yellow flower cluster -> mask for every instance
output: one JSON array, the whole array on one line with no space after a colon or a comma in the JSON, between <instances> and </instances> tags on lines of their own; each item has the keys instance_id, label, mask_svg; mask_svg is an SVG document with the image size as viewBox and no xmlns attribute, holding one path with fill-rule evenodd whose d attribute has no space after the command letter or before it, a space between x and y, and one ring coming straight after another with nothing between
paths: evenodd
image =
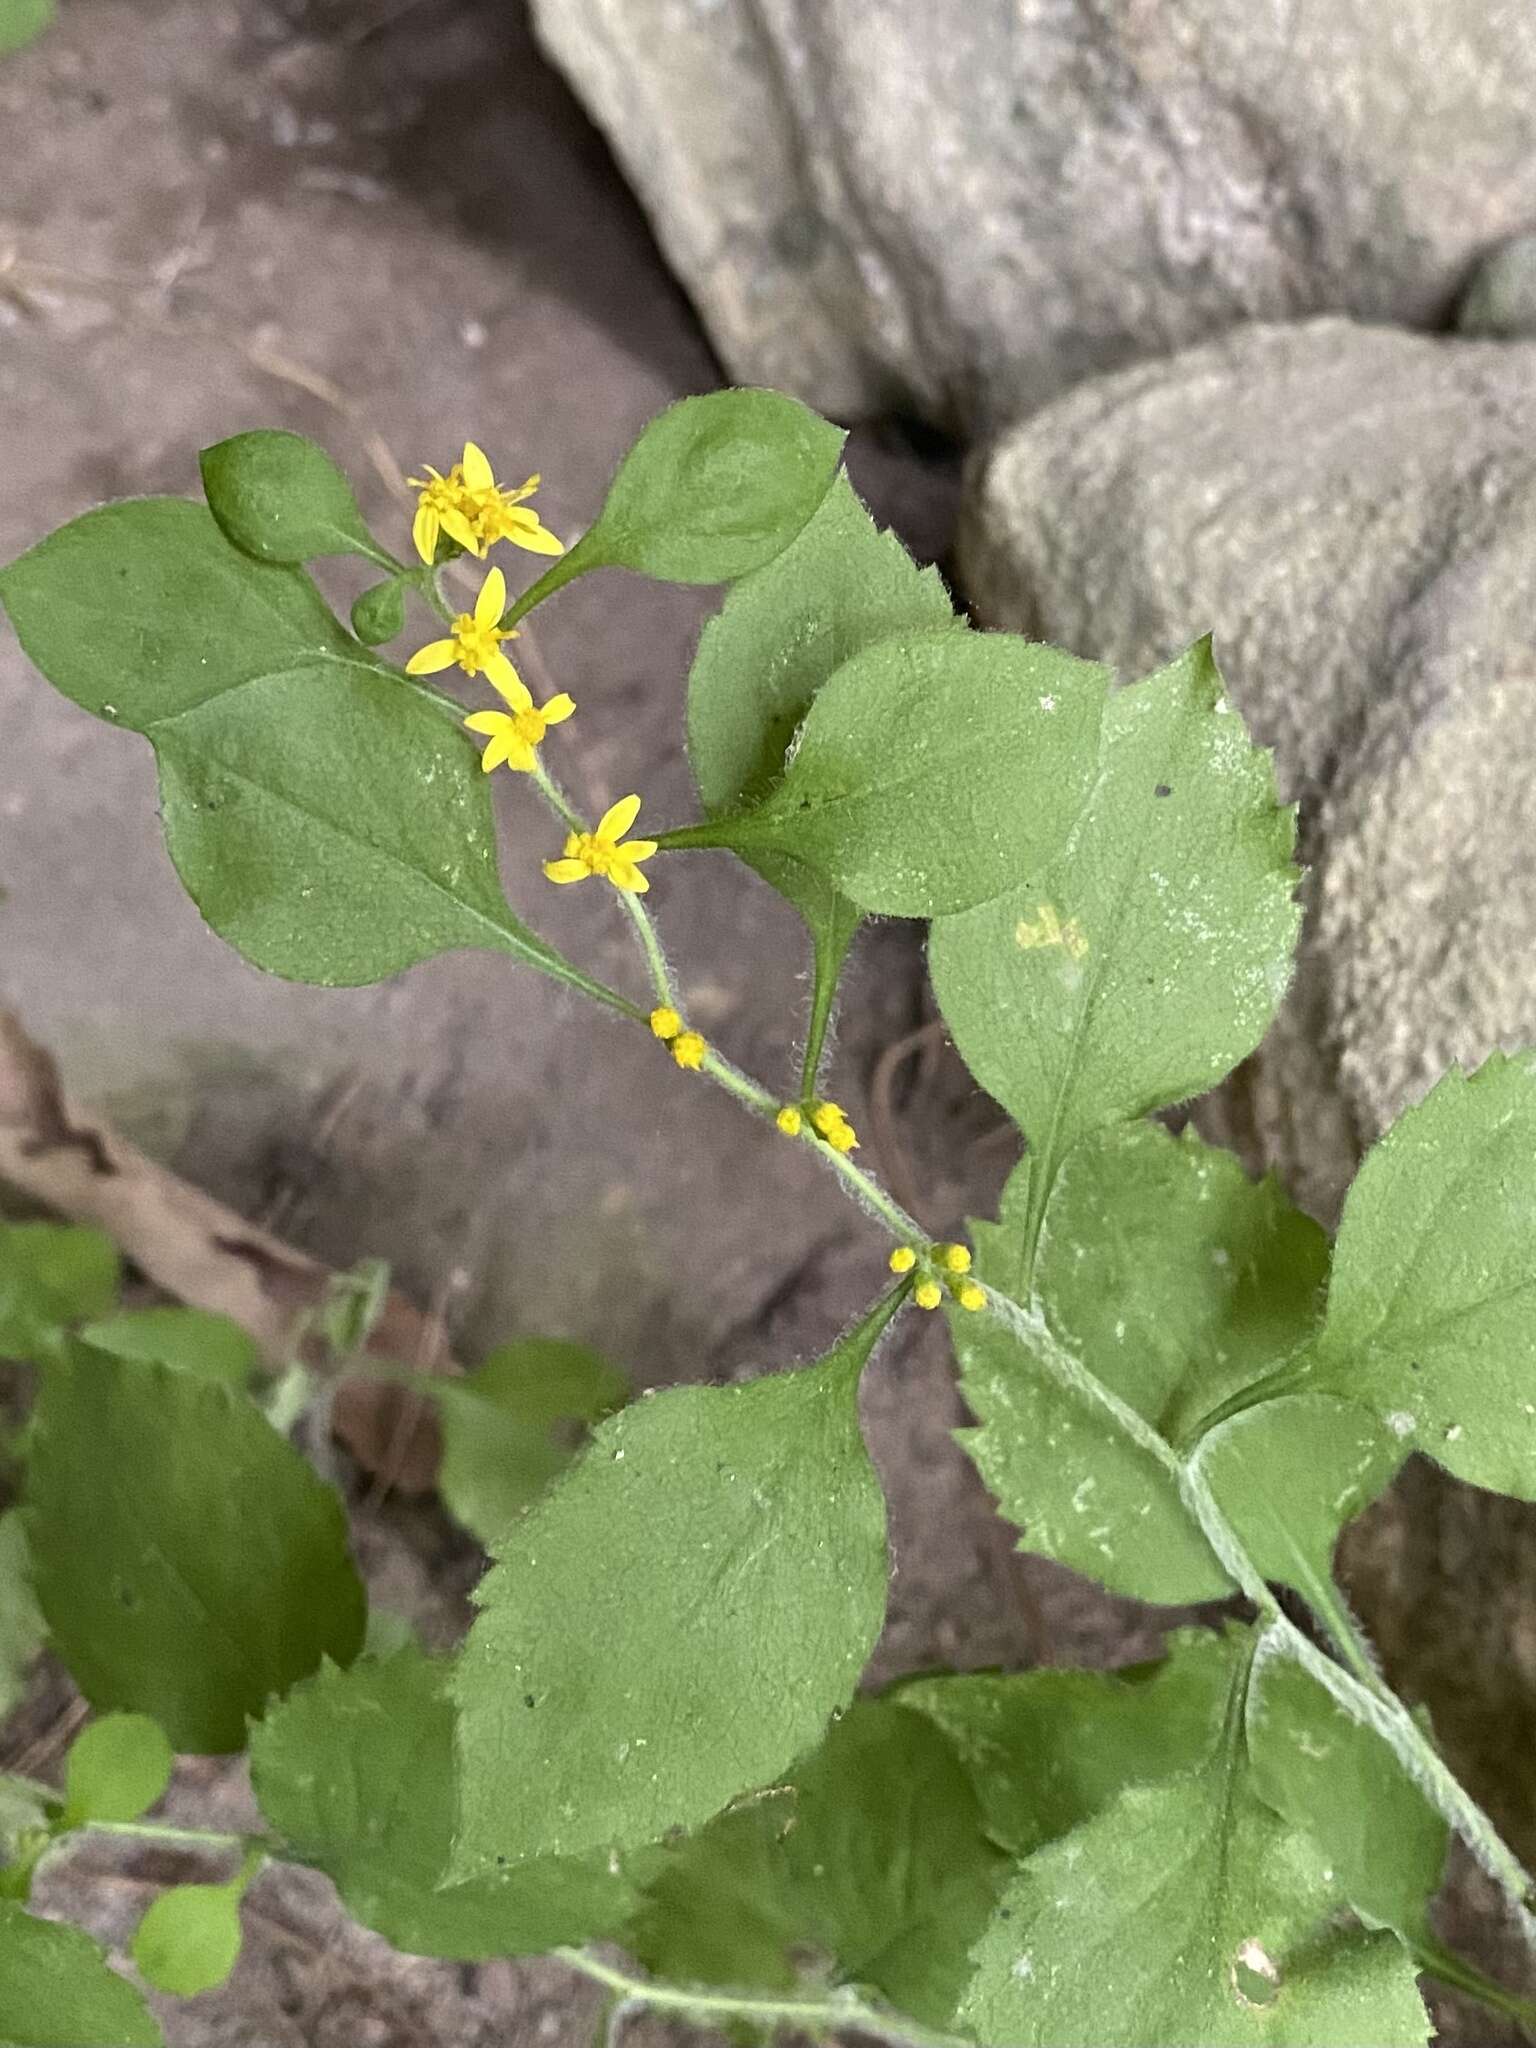
<instances>
[{"instance_id":1,"label":"yellow flower cluster","mask_svg":"<svg viewBox=\"0 0 1536 2048\"><path fill-rule=\"evenodd\" d=\"M943 1273L953 1297L962 1309L974 1312L985 1307L986 1295L980 1284L967 1278L972 1264L972 1254L967 1246L957 1243L930 1245L922 1256L926 1268L912 1291L917 1307L927 1310L937 1309L943 1300L943 1290L929 1265ZM909 1274L919 1265L920 1253L912 1245L902 1245L893 1250L889 1259L890 1270L897 1275Z\"/></svg>"},{"instance_id":2,"label":"yellow flower cluster","mask_svg":"<svg viewBox=\"0 0 1536 2048\"><path fill-rule=\"evenodd\" d=\"M698 1070L702 1065L707 1049L706 1041L698 1032L684 1027L684 1022L677 1010L669 1006L661 1006L650 1011L649 1024L654 1036L667 1045L677 1065L686 1070Z\"/></svg>"},{"instance_id":3,"label":"yellow flower cluster","mask_svg":"<svg viewBox=\"0 0 1536 2048\"><path fill-rule=\"evenodd\" d=\"M539 707L500 644L517 636L515 630L503 630L499 623L506 607L506 584L500 568L488 571L472 611L457 615L448 636L427 644L408 660L405 671L412 676L433 674L456 664L469 677L484 673L507 705L508 711L478 711L464 718L466 728L489 739L481 758L486 773L503 763L520 772L532 772L536 765L536 750L550 726L567 720L576 709L572 698L561 692Z\"/></svg>"},{"instance_id":4,"label":"yellow flower cluster","mask_svg":"<svg viewBox=\"0 0 1536 2048\"><path fill-rule=\"evenodd\" d=\"M525 502L540 486L541 478L533 474L519 487L508 489L497 485L489 459L476 444L467 441L460 461L444 476L428 465L426 477L409 479L419 494L412 538L422 562L433 564L442 534L473 555L483 558L491 545L503 540L533 553L555 556L564 552L563 545Z\"/></svg>"}]
</instances>

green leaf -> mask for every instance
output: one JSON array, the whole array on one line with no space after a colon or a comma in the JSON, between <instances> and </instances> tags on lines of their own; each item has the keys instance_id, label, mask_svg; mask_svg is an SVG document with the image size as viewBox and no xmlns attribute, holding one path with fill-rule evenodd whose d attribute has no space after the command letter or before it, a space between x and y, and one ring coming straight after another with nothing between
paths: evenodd
<instances>
[{"instance_id":1,"label":"green leaf","mask_svg":"<svg viewBox=\"0 0 1536 2048\"><path fill-rule=\"evenodd\" d=\"M347 1662L363 1640L366 1601L348 1552L342 1504L250 1402L227 1387L155 1363L117 1359L76 1346L42 1375L23 1508L39 1600L55 1644L85 1696L100 1711L121 1708L153 1715L178 1751L234 1751L245 1747L246 1720L328 1655Z\"/></svg>"},{"instance_id":2,"label":"green leaf","mask_svg":"<svg viewBox=\"0 0 1536 2048\"><path fill-rule=\"evenodd\" d=\"M484 1543L493 1543L570 1462L574 1447L555 1433L560 1425L595 1422L623 1404L629 1382L598 1356L581 1346L548 1339L525 1339L502 1347L462 1381L444 1381L435 1387L444 1441L438 1489L451 1514Z\"/></svg>"},{"instance_id":3,"label":"green leaf","mask_svg":"<svg viewBox=\"0 0 1536 2048\"><path fill-rule=\"evenodd\" d=\"M115 1247L102 1233L88 1228L39 1222L0 1226L0 1356L41 1362L51 1351L61 1331L89 1317L105 1314L115 1299L120 1280L120 1261Z\"/></svg>"},{"instance_id":4,"label":"green leaf","mask_svg":"<svg viewBox=\"0 0 1536 2048\"><path fill-rule=\"evenodd\" d=\"M1307 1387L1369 1404L1382 1415L1404 1456L1420 1448L1461 1479L1524 1499L1536 1498L1536 1260L1530 1219L1536 1188L1536 1066L1530 1056L1494 1056L1472 1077L1455 1068L1370 1151L1345 1202L1322 1332L1302 1378Z\"/></svg>"},{"instance_id":5,"label":"green leaf","mask_svg":"<svg viewBox=\"0 0 1536 2048\"><path fill-rule=\"evenodd\" d=\"M0 55L20 49L37 38L54 20L56 11L55 0L0 0Z\"/></svg>"},{"instance_id":6,"label":"green leaf","mask_svg":"<svg viewBox=\"0 0 1536 2048\"><path fill-rule=\"evenodd\" d=\"M1256 1792L1294 1828L1308 1835L1327 1861L1352 1909L1371 1926L1392 1928L1417 1950L1435 1944L1428 1916L1444 1872L1450 1832L1385 1740L1352 1718L1314 1678L1267 1641L1260 1646L1247 1703L1247 1739Z\"/></svg>"},{"instance_id":7,"label":"green leaf","mask_svg":"<svg viewBox=\"0 0 1536 2048\"><path fill-rule=\"evenodd\" d=\"M0 595L28 655L58 689L88 710L149 738L158 756L167 846L187 889L210 924L255 965L287 978L330 986L366 984L445 950L471 946L510 954L584 989L593 986L512 916L501 894L489 793L473 745L438 701L368 655L338 627L303 571L256 563L226 541L204 508L170 498L111 504L69 523L0 573Z\"/></svg>"},{"instance_id":8,"label":"green leaf","mask_svg":"<svg viewBox=\"0 0 1536 2048\"><path fill-rule=\"evenodd\" d=\"M975 1974L959 2013L979 2043L1021 2048L1066 2048L1066 2044L1124 2048L1176 2042L1183 2048L1362 2048L1422 2048L1429 2031L1412 1964L1393 1937L1330 1923L1343 1897L1320 1852L1261 1803L1252 1786L1236 1728L1197 1772L1125 1789L1104 1812L1024 1862L975 1953Z\"/></svg>"},{"instance_id":9,"label":"green leaf","mask_svg":"<svg viewBox=\"0 0 1536 2048\"><path fill-rule=\"evenodd\" d=\"M975 1795L939 1728L892 1700L859 1700L788 1784L726 1813L666 1855L663 1867L647 1886L645 1906L621 1939L649 1971L665 1980L774 1993L805 1983L857 1983L924 2024L944 2026L968 1972L968 1951L988 1919L1005 1869L1001 1855L985 1838Z\"/></svg>"},{"instance_id":10,"label":"green leaf","mask_svg":"<svg viewBox=\"0 0 1536 2048\"><path fill-rule=\"evenodd\" d=\"M399 578L393 577L362 592L352 604L350 616L353 631L362 642L370 647L384 644L398 636L404 629L406 613L404 586Z\"/></svg>"},{"instance_id":11,"label":"green leaf","mask_svg":"<svg viewBox=\"0 0 1536 2048\"><path fill-rule=\"evenodd\" d=\"M98 1945L76 1929L34 1917L17 1903L0 1898L0 2048L163 2048L163 2036L137 1990L112 1971Z\"/></svg>"},{"instance_id":12,"label":"green leaf","mask_svg":"<svg viewBox=\"0 0 1536 2048\"><path fill-rule=\"evenodd\" d=\"M453 1741L454 1717L442 1668L411 1645L383 1660L362 1659L344 1673L329 1665L294 1691L251 1732L251 1776L263 1816L296 1856L328 1873L354 1916L404 1951L466 1960L533 1953L612 1935L636 1907L638 1895L629 1879L610 1870L607 1857L580 1862L545 1859L442 1889L452 1843L457 1806Z\"/></svg>"},{"instance_id":13,"label":"green leaf","mask_svg":"<svg viewBox=\"0 0 1536 2048\"><path fill-rule=\"evenodd\" d=\"M649 422L617 470L598 520L577 546L542 581L552 585L599 564L624 567L663 581L700 584L728 582L758 568L788 546L814 514L833 482L846 434L795 400L768 390L734 389L681 400Z\"/></svg>"},{"instance_id":14,"label":"green leaf","mask_svg":"<svg viewBox=\"0 0 1536 2048\"><path fill-rule=\"evenodd\" d=\"M720 612L706 623L689 677L688 744L696 782L706 810L714 814L764 797L781 776L793 738L823 683L850 656L892 634L950 625L961 628L937 570L919 570L894 535L879 529L843 474L838 476L809 523L782 553L735 585ZM837 979L862 913L819 874L784 855L760 854L750 864L799 910L811 931L815 952L811 1066L823 1039Z\"/></svg>"},{"instance_id":15,"label":"green leaf","mask_svg":"<svg viewBox=\"0 0 1536 2048\"><path fill-rule=\"evenodd\" d=\"M264 563L294 565L325 556L359 554L386 567L394 565L369 532L347 479L322 448L296 433L266 429L242 433L202 450L200 460L201 475L210 510L226 537L245 553Z\"/></svg>"},{"instance_id":16,"label":"green leaf","mask_svg":"<svg viewBox=\"0 0 1536 2048\"><path fill-rule=\"evenodd\" d=\"M1249 742L1239 716L1228 707L1208 641L1201 641L1168 667L1110 700L1096 784L1068 836L1016 863L993 901L936 925L930 937L930 972L940 1005L969 1070L1026 1131L1036 1163L1036 1216L1044 1212L1060 1163L1084 1134L1208 1089L1259 1043L1285 989L1298 926L1293 814L1277 804L1270 757Z\"/></svg>"},{"instance_id":17,"label":"green leaf","mask_svg":"<svg viewBox=\"0 0 1536 2048\"><path fill-rule=\"evenodd\" d=\"M1334 1626L1337 1604L1332 1572L1333 1553L1342 1527L1386 1487L1401 1461L1401 1447L1377 1417L1355 1403L1316 1393L1276 1398L1246 1410L1216 1428L1200 1444L1195 1456L1212 1494L1261 1577L1290 1584L1305 1596L1323 1621Z\"/></svg>"},{"instance_id":18,"label":"green leaf","mask_svg":"<svg viewBox=\"0 0 1536 2048\"><path fill-rule=\"evenodd\" d=\"M79 1335L95 1349L120 1358L156 1362L243 1390L262 1366L261 1350L249 1333L227 1316L194 1308L163 1306L122 1311L84 1326Z\"/></svg>"},{"instance_id":19,"label":"green leaf","mask_svg":"<svg viewBox=\"0 0 1536 2048\"><path fill-rule=\"evenodd\" d=\"M151 1904L138 1925L131 1946L132 1959L145 1980L156 1990L188 1999L224 1984L239 1957L242 1940L240 1905L246 1881L243 1875L228 1885L182 1885L165 1891Z\"/></svg>"},{"instance_id":20,"label":"green leaf","mask_svg":"<svg viewBox=\"0 0 1536 2048\"><path fill-rule=\"evenodd\" d=\"M943 1730L968 1772L992 1839L1011 1854L1023 1858L1104 1810L1128 1786L1190 1771L1205 1762L1220 1732L1243 1634L1190 1629L1170 1635L1165 1659L1116 1674L1055 1668L1005 1674L944 1675L905 1682L896 1695L905 1708L927 1715Z\"/></svg>"},{"instance_id":21,"label":"green leaf","mask_svg":"<svg viewBox=\"0 0 1536 2048\"><path fill-rule=\"evenodd\" d=\"M457 1677L464 1812L453 1874L467 1876L533 1857L635 1847L709 1818L744 1791L763 1786L820 1737L830 1715L846 1704L883 1623L887 1569L884 1500L857 1425L857 1381L900 1297L895 1289L820 1363L743 1385L672 1388L601 1423L581 1461L511 1531L477 1597L483 1610L470 1633Z\"/></svg>"},{"instance_id":22,"label":"green leaf","mask_svg":"<svg viewBox=\"0 0 1536 2048\"><path fill-rule=\"evenodd\" d=\"M825 683L809 710L782 779L757 806L708 825L661 836L663 845L726 845L746 856L787 855L816 870L867 912L925 917L960 911L1012 887L1020 872L1048 861L1063 843L1088 794L1095 771L1107 671L1057 651L1003 635L962 632L949 627L884 639L847 660Z\"/></svg>"},{"instance_id":23,"label":"green leaf","mask_svg":"<svg viewBox=\"0 0 1536 2048\"><path fill-rule=\"evenodd\" d=\"M45 1640L46 1628L34 1594L26 1539L19 1511L11 1510L0 1515L0 1720L10 1712L24 1694L29 1669Z\"/></svg>"},{"instance_id":24,"label":"green leaf","mask_svg":"<svg viewBox=\"0 0 1536 2048\"><path fill-rule=\"evenodd\" d=\"M137 1820L165 1794L174 1766L174 1755L162 1728L147 1716L135 1713L116 1713L101 1718L85 1727L69 1749L65 1771L65 1825L76 1828L92 1821L127 1822Z\"/></svg>"}]
</instances>

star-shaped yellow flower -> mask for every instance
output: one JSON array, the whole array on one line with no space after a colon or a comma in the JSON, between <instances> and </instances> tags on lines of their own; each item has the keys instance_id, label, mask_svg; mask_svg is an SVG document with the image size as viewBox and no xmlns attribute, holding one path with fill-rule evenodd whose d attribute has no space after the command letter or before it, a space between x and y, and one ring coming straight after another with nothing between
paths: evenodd
<instances>
[{"instance_id":1,"label":"star-shaped yellow flower","mask_svg":"<svg viewBox=\"0 0 1536 2048\"><path fill-rule=\"evenodd\" d=\"M640 811L641 799L633 794L618 800L602 817L594 833L571 833L565 842L564 857L544 863L544 871L549 880L562 884L577 882L591 876L606 876L618 889L644 894L650 886L647 878L641 873L639 864L652 856L658 848L652 840L623 840Z\"/></svg>"},{"instance_id":2,"label":"star-shaped yellow flower","mask_svg":"<svg viewBox=\"0 0 1536 2048\"><path fill-rule=\"evenodd\" d=\"M563 543L543 525L537 513L523 503L540 487L540 475L530 476L522 486L510 490L497 485L489 459L475 443L466 442L461 460L444 476L428 465L425 477L409 479L419 494L412 535L419 557L428 564L434 561L441 533L445 533L461 547L480 558L500 539L540 555L563 554Z\"/></svg>"},{"instance_id":3,"label":"star-shaped yellow flower","mask_svg":"<svg viewBox=\"0 0 1536 2048\"><path fill-rule=\"evenodd\" d=\"M484 672L505 698L516 706L520 699L532 702L510 659L501 652L501 641L517 637L515 630L503 632L499 623L506 607L506 584L501 568L492 568L484 579L472 613L460 613L454 620L450 636L427 644L407 661L406 673L414 676L435 673L456 664L470 677Z\"/></svg>"},{"instance_id":4,"label":"star-shaped yellow flower","mask_svg":"<svg viewBox=\"0 0 1536 2048\"><path fill-rule=\"evenodd\" d=\"M536 749L545 737L547 728L568 719L576 708L570 695L561 692L537 707L520 679L512 689L496 685L512 708L510 712L482 711L469 715L464 722L468 730L489 737L482 755L482 768L487 773L504 762L518 772L532 772L536 765Z\"/></svg>"}]
</instances>

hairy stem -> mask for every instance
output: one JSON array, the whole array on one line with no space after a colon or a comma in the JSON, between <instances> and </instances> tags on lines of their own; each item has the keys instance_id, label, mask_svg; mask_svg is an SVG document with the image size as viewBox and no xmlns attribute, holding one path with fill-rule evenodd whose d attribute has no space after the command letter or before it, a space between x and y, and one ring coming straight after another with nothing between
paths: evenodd
<instances>
[{"instance_id":1,"label":"hairy stem","mask_svg":"<svg viewBox=\"0 0 1536 2048\"><path fill-rule=\"evenodd\" d=\"M736 2019L774 2028L794 2028L814 2033L821 2029L855 2030L898 2048L966 2048L953 2037L934 2033L873 2007L852 1993L835 1992L822 1999L800 1997L762 1998L672 1986L635 1977L580 1949L562 1948L555 1951L556 1957L614 1994L625 2005L643 2006L657 2012L671 2012L705 2023Z\"/></svg>"}]
</instances>

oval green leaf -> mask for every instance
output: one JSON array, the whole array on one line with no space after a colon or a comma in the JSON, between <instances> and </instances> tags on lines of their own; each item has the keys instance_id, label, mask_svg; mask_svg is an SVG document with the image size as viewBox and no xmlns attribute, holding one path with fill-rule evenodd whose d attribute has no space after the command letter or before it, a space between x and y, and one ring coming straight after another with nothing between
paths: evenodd
<instances>
[{"instance_id":1,"label":"oval green leaf","mask_svg":"<svg viewBox=\"0 0 1536 2048\"><path fill-rule=\"evenodd\" d=\"M294 565L325 556L357 554L388 567L391 559L370 534L347 479L323 449L299 434L265 429L239 434L201 451L200 468L209 507L224 534L240 549L260 562Z\"/></svg>"},{"instance_id":2,"label":"oval green leaf","mask_svg":"<svg viewBox=\"0 0 1536 2048\"><path fill-rule=\"evenodd\" d=\"M171 1746L160 1726L145 1714L116 1712L90 1723L70 1746L65 1769L65 1825L78 1826L92 1821L127 1822L137 1820L165 1794L175 1762Z\"/></svg>"},{"instance_id":3,"label":"oval green leaf","mask_svg":"<svg viewBox=\"0 0 1536 2048\"><path fill-rule=\"evenodd\" d=\"M131 1945L132 1959L147 1983L159 1991L187 1999L224 1984L239 1957L242 1939L239 1903L245 1886L238 1879L233 1885L188 1885L171 1888L154 1901L140 1921Z\"/></svg>"}]
</instances>

